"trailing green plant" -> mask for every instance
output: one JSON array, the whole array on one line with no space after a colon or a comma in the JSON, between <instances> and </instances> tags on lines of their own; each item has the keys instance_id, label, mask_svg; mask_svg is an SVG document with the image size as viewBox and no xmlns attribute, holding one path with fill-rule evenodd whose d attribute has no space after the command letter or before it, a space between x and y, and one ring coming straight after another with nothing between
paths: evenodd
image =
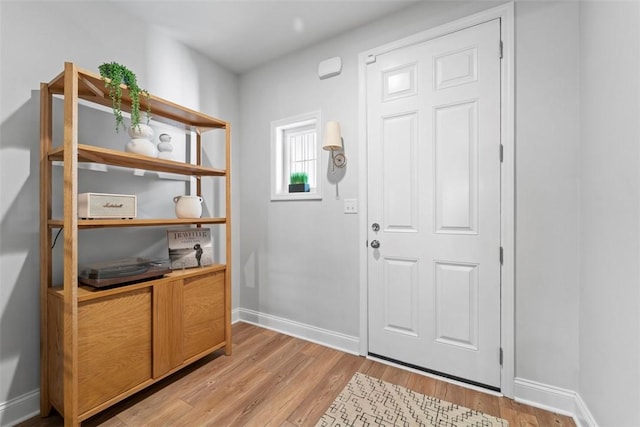
<instances>
[{"instance_id":1,"label":"trailing green plant","mask_svg":"<svg viewBox=\"0 0 640 427\"><path fill-rule=\"evenodd\" d=\"M305 172L294 172L290 174L290 183L293 184L304 184L308 182L308 174Z\"/></svg>"},{"instance_id":2,"label":"trailing green plant","mask_svg":"<svg viewBox=\"0 0 640 427\"><path fill-rule=\"evenodd\" d=\"M126 85L131 99L131 127L137 127L140 123L140 95L143 94L147 99L147 123L151 112L148 92L138 86L136 74L131 71L127 67L116 62L104 63L99 66L99 72L106 86L109 90L109 95L112 101L112 106L116 121L116 133L122 124L124 130L126 127L123 120L121 107L122 101L122 84Z\"/></svg>"}]
</instances>

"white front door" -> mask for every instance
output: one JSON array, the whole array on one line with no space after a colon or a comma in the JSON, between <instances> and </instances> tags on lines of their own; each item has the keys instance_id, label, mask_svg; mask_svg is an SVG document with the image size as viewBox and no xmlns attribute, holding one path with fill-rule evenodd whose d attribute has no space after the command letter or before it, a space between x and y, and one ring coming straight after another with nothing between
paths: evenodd
<instances>
[{"instance_id":1,"label":"white front door","mask_svg":"<svg viewBox=\"0 0 640 427\"><path fill-rule=\"evenodd\" d=\"M379 55L367 66L368 238L368 301L369 353L494 388L500 388L500 290L501 282L500 247L500 21L496 19L425 42Z\"/></svg>"}]
</instances>

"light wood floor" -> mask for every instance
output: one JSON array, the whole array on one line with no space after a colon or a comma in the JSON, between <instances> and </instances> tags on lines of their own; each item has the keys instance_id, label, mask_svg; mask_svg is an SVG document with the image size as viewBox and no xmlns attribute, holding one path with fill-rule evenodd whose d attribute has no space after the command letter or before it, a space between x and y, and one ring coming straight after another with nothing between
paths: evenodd
<instances>
[{"instance_id":1,"label":"light wood floor","mask_svg":"<svg viewBox=\"0 0 640 427\"><path fill-rule=\"evenodd\" d=\"M516 403L512 400L476 391L379 363L244 323L236 323L233 327L233 355L228 357L221 352L217 352L84 422L82 426L130 427L151 426L313 426L356 371L455 403L506 419L511 427L557 427L576 426L571 418ZM62 419L56 414L46 418L35 417L18 426L62 426Z\"/></svg>"}]
</instances>

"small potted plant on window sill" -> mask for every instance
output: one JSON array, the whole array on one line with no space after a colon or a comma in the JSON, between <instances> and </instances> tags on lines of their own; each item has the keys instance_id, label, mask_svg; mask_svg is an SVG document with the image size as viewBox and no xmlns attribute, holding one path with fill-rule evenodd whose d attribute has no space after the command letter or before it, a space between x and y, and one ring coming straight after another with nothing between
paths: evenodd
<instances>
[{"instance_id":1,"label":"small potted plant on window sill","mask_svg":"<svg viewBox=\"0 0 640 427\"><path fill-rule=\"evenodd\" d=\"M150 116L150 109L149 96L148 92L138 86L136 74L123 65L114 62L104 63L99 66L99 72L106 86L109 90L109 95L112 101L112 106L116 121L116 133L120 126L125 128L123 120L121 107L122 93L122 89L121 84L126 85L131 99L131 128L137 128L141 122L140 105L140 96L141 94L147 97L147 123Z\"/></svg>"},{"instance_id":2,"label":"small potted plant on window sill","mask_svg":"<svg viewBox=\"0 0 640 427\"><path fill-rule=\"evenodd\" d=\"M290 183L288 187L290 193L305 192L309 192L310 188L308 182L308 177L307 173L303 172L295 172L290 174Z\"/></svg>"}]
</instances>

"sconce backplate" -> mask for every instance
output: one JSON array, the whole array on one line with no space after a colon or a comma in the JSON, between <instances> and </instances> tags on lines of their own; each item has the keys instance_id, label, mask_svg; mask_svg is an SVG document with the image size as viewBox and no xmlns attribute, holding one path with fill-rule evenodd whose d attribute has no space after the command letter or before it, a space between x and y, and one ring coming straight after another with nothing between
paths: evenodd
<instances>
[{"instance_id":1,"label":"sconce backplate","mask_svg":"<svg viewBox=\"0 0 640 427\"><path fill-rule=\"evenodd\" d=\"M346 156L342 153L338 153L334 155L334 157L333 161L335 166L341 168L345 166L346 166L347 161Z\"/></svg>"}]
</instances>

